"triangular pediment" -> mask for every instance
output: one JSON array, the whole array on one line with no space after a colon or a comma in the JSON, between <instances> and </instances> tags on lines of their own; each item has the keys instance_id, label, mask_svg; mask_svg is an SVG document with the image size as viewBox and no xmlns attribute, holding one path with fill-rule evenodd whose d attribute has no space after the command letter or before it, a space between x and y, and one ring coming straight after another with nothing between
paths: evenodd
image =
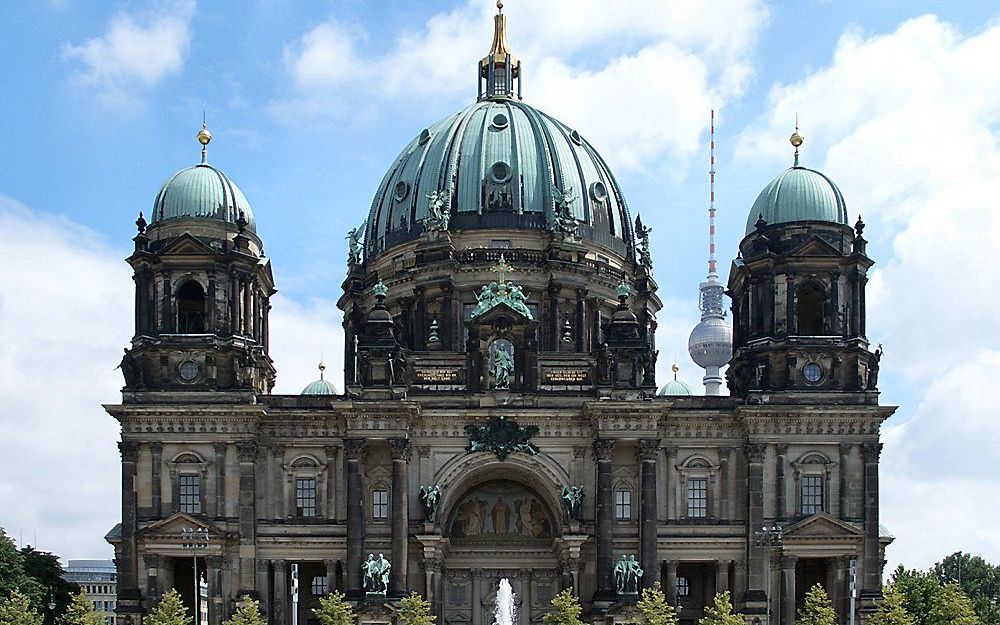
<instances>
[{"instance_id":1,"label":"triangular pediment","mask_svg":"<svg viewBox=\"0 0 1000 625\"><path fill-rule=\"evenodd\" d=\"M184 513L178 512L160 521L156 522L137 531L137 535L147 538L167 538L181 540L182 530L207 530L211 538L220 537L224 534L213 526L201 520Z\"/></svg>"},{"instance_id":2,"label":"triangular pediment","mask_svg":"<svg viewBox=\"0 0 1000 625\"><path fill-rule=\"evenodd\" d=\"M797 247L788 252L786 256L801 257L840 257L844 255L836 248L825 240L817 236L812 236Z\"/></svg>"},{"instance_id":3,"label":"triangular pediment","mask_svg":"<svg viewBox=\"0 0 1000 625\"><path fill-rule=\"evenodd\" d=\"M161 253L163 255L195 255L216 254L217 251L205 243L188 233L184 233L171 242Z\"/></svg>"},{"instance_id":4,"label":"triangular pediment","mask_svg":"<svg viewBox=\"0 0 1000 625\"><path fill-rule=\"evenodd\" d=\"M492 325L500 317L506 317L511 321L511 325L520 325L537 323L534 320L514 308L504 301L500 301L493 304L493 306L472 319L469 323L475 325Z\"/></svg>"},{"instance_id":5,"label":"triangular pediment","mask_svg":"<svg viewBox=\"0 0 1000 625\"><path fill-rule=\"evenodd\" d=\"M786 542L791 539L820 537L827 538L833 537L850 538L858 538L863 537L863 531L827 513L821 512L808 517L786 528L783 533L783 537Z\"/></svg>"}]
</instances>

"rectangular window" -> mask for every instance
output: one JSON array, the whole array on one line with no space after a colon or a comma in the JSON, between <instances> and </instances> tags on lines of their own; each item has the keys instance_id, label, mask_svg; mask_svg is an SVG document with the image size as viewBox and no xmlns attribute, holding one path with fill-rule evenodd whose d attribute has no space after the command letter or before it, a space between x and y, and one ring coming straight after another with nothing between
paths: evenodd
<instances>
[{"instance_id":1,"label":"rectangular window","mask_svg":"<svg viewBox=\"0 0 1000 625\"><path fill-rule=\"evenodd\" d=\"M311 585L311 592L313 596L326 596L328 591L328 581L326 576L316 576L312 578Z\"/></svg>"},{"instance_id":2,"label":"rectangular window","mask_svg":"<svg viewBox=\"0 0 1000 625\"><path fill-rule=\"evenodd\" d=\"M708 486L708 482L707 478L693 478L687 480L687 516L690 518L703 518L707 517L708 507L707 496Z\"/></svg>"},{"instance_id":3,"label":"rectangular window","mask_svg":"<svg viewBox=\"0 0 1000 625\"><path fill-rule=\"evenodd\" d=\"M201 508L200 476L195 475L181 475L179 478L179 508L181 512L192 514L201 514Z\"/></svg>"},{"instance_id":4,"label":"rectangular window","mask_svg":"<svg viewBox=\"0 0 1000 625\"><path fill-rule=\"evenodd\" d=\"M389 495L387 490L374 490L372 494L372 517L375 519L388 519L389 515Z\"/></svg>"},{"instance_id":5,"label":"rectangular window","mask_svg":"<svg viewBox=\"0 0 1000 625\"><path fill-rule=\"evenodd\" d=\"M690 591L689 580L687 577L678 576L676 579L676 593L678 597L687 597Z\"/></svg>"},{"instance_id":6,"label":"rectangular window","mask_svg":"<svg viewBox=\"0 0 1000 625\"><path fill-rule=\"evenodd\" d=\"M811 515L819 512L823 510L824 489L823 476L803 476L801 484L801 510L802 514Z\"/></svg>"},{"instance_id":7,"label":"rectangular window","mask_svg":"<svg viewBox=\"0 0 1000 625\"><path fill-rule=\"evenodd\" d=\"M627 490L619 490L615 492L615 518L618 520L631 520L631 491Z\"/></svg>"},{"instance_id":8,"label":"rectangular window","mask_svg":"<svg viewBox=\"0 0 1000 625\"><path fill-rule=\"evenodd\" d=\"M296 513L298 517L315 517L317 510L317 494L316 479L312 478L300 478L295 481Z\"/></svg>"}]
</instances>

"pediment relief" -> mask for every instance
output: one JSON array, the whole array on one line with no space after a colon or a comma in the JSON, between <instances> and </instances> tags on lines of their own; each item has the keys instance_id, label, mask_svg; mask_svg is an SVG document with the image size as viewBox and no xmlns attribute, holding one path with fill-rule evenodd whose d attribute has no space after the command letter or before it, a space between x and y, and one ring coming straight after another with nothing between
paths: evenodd
<instances>
[{"instance_id":1,"label":"pediment relief","mask_svg":"<svg viewBox=\"0 0 1000 625\"><path fill-rule=\"evenodd\" d=\"M783 534L783 538L786 543L799 538L805 539L817 537L829 538L834 537L855 539L863 537L863 531L826 513L817 513L786 528Z\"/></svg>"},{"instance_id":2,"label":"pediment relief","mask_svg":"<svg viewBox=\"0 0 1000 625\"><path fill-rule=\"evenodd\" d=\"M787 255L791 257L814 257L818 256L825 257L842 257L843 255L839 250L824 240L814 235L797 247L789 251Z\"/></svg>"},{"instance_id":3,"label":"pediment relief","mask_svg":"<svg viewBox=\"0 0 1000 625\"><path fill-rule=\"evenodd\" d=\"M160 253L163 255L203 255L208 254L213 255L219 252L187 232L175 240Z\"/></svg>"},{"instance_id":4,"label":"pediment relief","mask_svg":"<svg viewBox=\"0 0 1000 625\"><path fill-rule=\"evenodd\" d=\"M207 530L210 539L223 539L226 534L213 526L201 520L184 513L178 512L165 519L143 528L137 531L137 536L149 539L155 539L170 542L183 542L183 530Z\"/></svg>"}]
</instances>

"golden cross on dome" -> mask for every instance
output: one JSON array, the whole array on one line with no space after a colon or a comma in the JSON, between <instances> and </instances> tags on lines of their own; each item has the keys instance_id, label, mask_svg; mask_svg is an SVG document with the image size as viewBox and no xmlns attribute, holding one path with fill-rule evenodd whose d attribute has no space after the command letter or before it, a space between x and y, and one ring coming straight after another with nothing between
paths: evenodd
<instances>
[{"instance_id":1,"label":"golden cross on dome","mask_svg":"<svg viewBox=\"0 0 1000 625\"><path fill-rule=\"evenodd\" d=\"M513 267L507 264L503 254L501 253L498 264L491 268L490 270L499 274L499 284L505 284L505 275L513 271Z\"/></svg>"}]
</instances>

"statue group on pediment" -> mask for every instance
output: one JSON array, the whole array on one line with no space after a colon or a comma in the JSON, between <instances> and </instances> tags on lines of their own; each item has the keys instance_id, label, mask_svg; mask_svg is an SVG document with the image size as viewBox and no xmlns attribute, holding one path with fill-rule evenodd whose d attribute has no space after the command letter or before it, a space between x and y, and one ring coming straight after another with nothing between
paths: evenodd
<instances>
[{"instance_id":1,"label":"statue group on pediment","mask_svg":"<svg viewBox=\"0 0 1000 625\"><path fill-rule=\"evenodd\" d=\"M527 298L520 286L507 282L492 282L483 286L477 296L477 303L472 312L471 318L475 319L500 304L504 303L527 319L532 319L532 315L527 304Z\"/></svg>"}]
</instances>

